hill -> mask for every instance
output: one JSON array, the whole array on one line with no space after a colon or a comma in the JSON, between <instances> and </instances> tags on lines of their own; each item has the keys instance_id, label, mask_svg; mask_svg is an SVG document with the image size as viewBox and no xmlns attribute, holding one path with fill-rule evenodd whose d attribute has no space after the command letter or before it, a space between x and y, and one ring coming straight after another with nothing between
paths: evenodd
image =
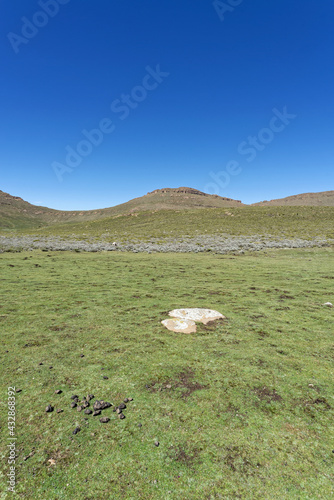
<instances>
[{"instance_id":1,"label":"hill","mask_svg":"<svg viewBox=\"0 0 334 500\"><path fill-rule=\"evenodd\" d=\"M334 206L334 191L325 191L327 192L309 193L305 193L291 196L280 199L276 199L268 201L257 202L251 205L254 206Z\"/></svg>"},{"instance_id":2,"label":"hill","mask_svg":"<svg viewBox=\"0 0 334 500\"><path fill-rule=\"evenodd\" d=\"M0 191L0 230L5 231L17 230L38 231L51 231L58 234L84 233L101 234L106 231L139 233L148 232L157 233L175 231L184 231L186 226L192 230L213 231L220 230L222 219L226 230L236 232L240 224L240 231L247 232L259 224L267 228L268 217L275 217L275 228L280 225L292 227L300 224L300 219L310 222L320 224L319 217L323 219L321 223L325 223L328 229L328 218L332 215L321 211L334 206L334 191L319 193L307 193L276 200L266 201L245 206L241 201L214 195L210 195L188 187L158 189L119 205L108 208L84 211L64 211L33 205L16 196ZM294 213L293 206L305 207L305 210ZM281 207L280 213L276 213L275 207ZM185 210L187 214L186 221L184 215ZM317 206L319 212L315 211Z\"/></svg>"},{"instance_id":3,"label":"hill","mask_svg":"<svg viewBox=\"0 0 334 500\"><path fill-rule=\"evenodd\" d=\"M107 217L113 217L146 211L152 212L165 209L178 210L205 208L239 207L244 205L239 201L214 195L210 195L194 189L185 187L173 188L158 189L145 195L116 206L102 209L83 211L62 211L34 205L30 204L19 197L13 196L0 190L0 229L31 229L56 224L68 222L83 222L103 219Z\"/></svg>"}]
</instances>

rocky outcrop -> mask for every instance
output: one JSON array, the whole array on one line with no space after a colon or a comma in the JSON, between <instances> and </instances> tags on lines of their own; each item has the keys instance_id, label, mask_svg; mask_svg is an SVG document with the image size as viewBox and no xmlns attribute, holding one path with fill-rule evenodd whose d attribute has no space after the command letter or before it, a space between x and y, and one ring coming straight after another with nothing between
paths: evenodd
<instances>
[{"instance_id":1,"label":"rocky outcrop","mask_svg":"<svg viewBox=\"0 0 334 500\"><path fill-rule=\"evenodd\" d=\"M236 202L241 203L241 200L234 200L230 198L224 197L222 197L218 195L211 195L192 188L186 187L181 187L177 188L167 188L157 189L151 192L148 192L147 195L158 194L163 194L167 193L172 194L179 194L196 195L208 197L212 197L219 198L226 201L232 201Z\"/></svg>"},{"instance_id":2,"label":"rocky outcrop","mask_svg":"<svg viewBox=\"0 0 334 500\"><path fill-rule=\"evenodd\" d=\"M13 200L24 201L21 197L13 196L7 193L0 190L0 197L5 200Z\"/></svg>"}]
</instances>

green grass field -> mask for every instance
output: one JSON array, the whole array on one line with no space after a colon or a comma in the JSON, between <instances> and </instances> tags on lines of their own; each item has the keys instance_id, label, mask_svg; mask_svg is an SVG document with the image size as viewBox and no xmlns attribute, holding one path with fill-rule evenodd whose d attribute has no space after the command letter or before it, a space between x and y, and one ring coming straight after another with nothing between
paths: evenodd
<instances>
[{"instance_id":1,"label":"green grass field","mask_svg":"<svg viewBox=\"0 0 334 500\"><path fill-rule=\"evenodd\" d=\"M6 253L0 255L1 283L0 321L1 327L2 498L11 498L12 493L6 493L8 467L7 388L14 386L23 390L16 394L16 497L28 499L195 499L297 499L333 499L334 486L333 309L323 306L326 301L334 302L333 248L308 250L284 250L238 256L179 254L75 253L60 252ZM228 319L213 326L199 326L196 334L185 335L169 332L159 323L176 307L207 307L219 310ZM85 396L89 393L116 405L129 396L134 398L125 411L126 418L120 421L110 407L102 413L111 420L103 425L98 418L70 408L71 395ZM48 403L55 407L55 412L45 413ZM78 425L82 429L77 435L71 434Z\"/></svg>"}]
</instances>

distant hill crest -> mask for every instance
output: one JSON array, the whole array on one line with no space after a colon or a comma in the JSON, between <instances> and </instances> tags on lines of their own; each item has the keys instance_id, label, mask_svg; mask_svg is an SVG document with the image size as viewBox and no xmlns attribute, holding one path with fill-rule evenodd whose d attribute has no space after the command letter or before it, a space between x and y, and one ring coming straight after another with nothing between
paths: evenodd
<instances>
[{"instance_id":1,"label":"distant hill crest","mask_svg":"<svg viewBox=\"0 0 334 500\"><path fill-rule=\"evenodd\" d=\"M266 201L258 202L251 205L254 206L334 206L334 191L327 191L323 192L317 192L305 193L294 195L279 199L274 199L269 201L265 200Z\"/></svg>"},{"instance_id":2,"label":"distant hill crest","mask_svg":"<svg viewBox=\"0 0 334 500\"><path fill-rule=\"evenodd\" d=\"M179 194L186 194L203 196L208 197L213 197L221 199L221 200L237 202L238 203L242 203L241 200L235 200L230 198L224 197L218 196L220 195L212 194L212 195L193 188L185 187L181 187L177 188L167 188L157 189L151 192L148 192L147 195L158 194L172 193Z\"/></svg>"}]
</instances>

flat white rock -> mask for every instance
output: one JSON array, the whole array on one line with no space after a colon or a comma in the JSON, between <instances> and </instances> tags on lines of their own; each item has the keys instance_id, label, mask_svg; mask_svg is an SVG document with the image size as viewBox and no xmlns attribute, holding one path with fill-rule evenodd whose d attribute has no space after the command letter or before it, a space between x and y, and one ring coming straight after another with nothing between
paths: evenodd
<instances>
[{"instance_id":1,"label":"flat white rock","mask_svg":"<svg viewBox=\"0 0 334 500\"><path fill-rule=\"evenodd\" d=\"M226 319L223 315L217 311L208 309L196 308L187 308L185 309L176 309L169 312L169 315L173 317L182 319L186 320L190 320L198 322L202 322L204 325L212 321L219 319Z\"/></svg>"},{"instance_id":2,"label":"flat white rock","mask_svg":"<svg viewBox=\"0 0 334 500\"><path fill-rule=\"evenodd\" d=\"M167 319L160 322L169 330L178 333L184 333L188 334L197 332L196 331L196 324L194 321L187 319Z\"/></svg>"},{"instance_id":3,"label":"flat white rock","mask_svg":"<svg viewBox=\"0 0 334 500\"><path fill-rule=\"evenodd\" d=\"M329 302L327 302L323 304L324 306L333 307L333 304Z\"/></svg>"}]
</instances>

